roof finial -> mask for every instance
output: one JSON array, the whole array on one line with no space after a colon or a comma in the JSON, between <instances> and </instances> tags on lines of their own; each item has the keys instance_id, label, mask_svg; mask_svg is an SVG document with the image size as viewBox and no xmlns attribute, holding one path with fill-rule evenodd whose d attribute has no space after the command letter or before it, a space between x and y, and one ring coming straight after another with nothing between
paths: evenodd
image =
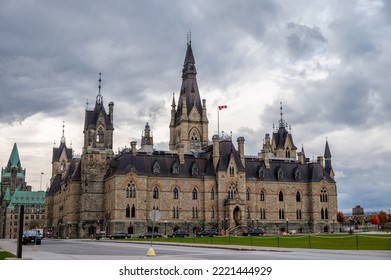
<instances>
[{"instance_id":1,"label":"roof finial","mask_svg":"<svg viewBox=\"0 0 391 280\"><path fill-rule=\"evenodd\" d=\"M96 103L98 104L102 104L103 102L103 97L101 95L101 73L99 73L99 79L98 94L96 99Z\"/></svg>"},{"instance_id":2,"label":"roof finial","mask_svg":"<svg viewBox=\"0 0 391 280\"><path fill-rule=\"evenodd\" d=\"M65 138L64 134L65 126L65 121L63 121L63 128L62 132L61 143L65 143Z\"/></svg>"},{"instance_id":3,"label":"roof finial","mask_svg":"<svg viewBox=\"0 0 391 280\"><path fill-rule=\"evenodd\" d=\"M282 102L280 102L280 114L281 118L280 119L279 126L280 128L284 128L285 127L285 123L283 119L283 114L282 109L283 111Z\"/></svg>"},{"instance_id":4,"label":"roof finial","mask_svg":"<svg viewBox=\"0 0 391 280\"><path fill-rule=\"evenodd\" d=\"M191 45L191 29L187 34L187 45Z\"/></svg>"}]
</instances>

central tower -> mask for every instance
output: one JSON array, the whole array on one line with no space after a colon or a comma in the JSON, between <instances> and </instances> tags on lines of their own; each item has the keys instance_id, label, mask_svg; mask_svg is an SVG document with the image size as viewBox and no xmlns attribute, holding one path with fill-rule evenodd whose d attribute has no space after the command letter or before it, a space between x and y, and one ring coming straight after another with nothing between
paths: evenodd
<instances>
[{"instance_id":1,"label":"central tower","mask_svg":"<svg viewBox=\"0 0 391 280\"><path fill-rule=\"evenodd\" d=\"M175 96L173 96L171 113L170 130L170 135L169 150L177 150L179 146L184 148L184 151L199 150L208 145L208 122L206 110L206 102L204 98L201 102L196 76L197 74L195 65L195 61L191 45L191 38L187 43L187 48L182 73L182 83L176 110Z\"/></svg>"}]
</instances>

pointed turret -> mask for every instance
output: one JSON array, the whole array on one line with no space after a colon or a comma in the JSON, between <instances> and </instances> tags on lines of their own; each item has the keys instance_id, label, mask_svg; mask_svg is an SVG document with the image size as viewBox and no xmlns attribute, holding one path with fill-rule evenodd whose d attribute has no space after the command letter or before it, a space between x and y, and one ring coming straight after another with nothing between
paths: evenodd
<instances>
[{"instance_id":1,"label":"pointed turret","mask_svg":"<svg viewBox=\"0 0 391 280\"><path fill-rule=\"evenodd\" d=\"M21 164L18 151L17 145L15 142L8 162L8 167L13 168L21 168Z\"/></svg>"},{"instance_id":2,"label":"pointed turret","mask_svg":"<svg viewBox=\"0 0 391 280\"><path fill-rule=\"evenodd\" d=\"M330 175L331 178L334 178L334 172L332 167L331 158L332 157L331 154L327 138L326 140L325 150L324 154L325 164L325 169L326 173Z\"/></svg>"},{"instance_id":3,"label":"pointed turret","mask_svg":"<svg viewBox=\"0 0 391 280\"><path fill-rule=\"evenodd\" d=\"M103 104L103 98L101 94L101 73L99 73L99 79L98 94L96 98L95 106L93 110L86 109L85 119L84 134L84 149L92 148L105 149L112 149L113 139L113 109L114 103L112 102L109 103L109 114L107 114Z\"/></svg>"},{"instance_id":4,"label":"pointed turret","mask_svg":"<svg viewBox=\"0 0 391 280\"><path fill-rule=\"evenodd\" d=\"M178 144L183 144L184 150L187 151L195 149L199 149L207 146L208 140L208 122L206 110L206 102L201 100L196 77L197 73L195 63L194 55L192 50L191 41L188 36L187 48L182 71L182 83L176 110L175 109L175 103L173 99L172 105L173 107L171 112L170 133L170 141L169 146L170 150L176 150Z\"/></svg>"},{"instance_id":5,"label":"pointed turret","mask_svg":"<svg viewBox=\"0 0 391 280\"><path fill-rule=\"evenodd\" d=\"M65 173L72 159L73 155L73 153L72 148L68 148L66 144L65 133L65 122L63 122L63 126L62 135L59 147L53 147L52 158L52 174L51 183L58 174L66 175L65 174Z\"/></svg>"},{"instance_id":6,"label":"pointed turret","mask_svg":"<svg viewBox=\"0 0 391 280\"><path fill-rule=\"evenodd\" d=\"M145 128L142 134L141 139L141 151L150 152L154 151L153 150L153 138L152 133L150 127L148 123L146 123Z\"/></svg>"}]
</instances>

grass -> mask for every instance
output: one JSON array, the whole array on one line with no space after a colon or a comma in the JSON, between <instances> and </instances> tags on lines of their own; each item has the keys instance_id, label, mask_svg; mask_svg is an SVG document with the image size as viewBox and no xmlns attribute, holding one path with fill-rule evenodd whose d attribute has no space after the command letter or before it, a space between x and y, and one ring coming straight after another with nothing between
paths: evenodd
<instances>
[{"instance_id":1,"label":"grass","mask_svg":"<svg viewBox=\"0 0 391 280\"><path fill-rule=\"evenodd\" d=\"M170 238L164 238L154 239L155 241L164 242L194 243L197 244L211 244L251 246L270 247L301 248L327 249L346 250L391 250L391 235L381 234L371 235L369 234L361 235L338 234L334 235L327 234L329 235L299 235L277 236L244 237L240 236L205 237ZM141 241L146 241L146 239L132 239L132 241L138 240Z\"/></svg>"},{"instance_id":2,"label":"grass","mask_svg":"<svg viewBox=\"0 0 391 280\"><path fill-rule=\"evenodd\" d=\"M6 251L1 251L0 249L0 260L5 260L7 258L13 258L17 257L15 255L11 253Z\"/></svg>"}]
</instances>

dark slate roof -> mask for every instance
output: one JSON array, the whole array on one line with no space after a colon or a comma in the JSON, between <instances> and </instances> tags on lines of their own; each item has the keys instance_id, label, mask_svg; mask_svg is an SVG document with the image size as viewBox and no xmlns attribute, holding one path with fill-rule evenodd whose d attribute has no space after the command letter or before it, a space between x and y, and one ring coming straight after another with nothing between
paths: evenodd
<instances>
[{"instance_id":1,"label":"dark slate roof","mask_svg":"<svg viewBox=\"0 0 391 280\"><path fill-rule=\"evenodd\" d=\"M245 171L245 169L239 157L238 151L237 151L232 142L233 141L227 140L223 140L219 142L219 145L220 157L217 169L220 171L223 170L227 170L229 162L232 156L235 162L238 169L238 171Z\"/></svg>"},{"instance_id":2,"label":"dark slate roof","mask_svg":"<svg viewBox=\"0 0 391 280\"><path fill-rule=\"evenodd\" d=\"M47 193L47 194L52 195L59 191L61 187L61 174L57 174L51 184Z\"/></svg>"},{"instance_id":3,"label":"dark slate roof","mask_svg":"<svg viewBox=\"0 0 391 280\"><path fill-rule=\"evenodd\" d=\"M179 164L178 155L164 152L156 152L151 154L145 153L139 153L135 156L130 152L126 152L112 159L110 167L106 176L110 176L116 174L126 174L131 171L132 171L139 175L164 177L193 178L202 178L202 176L206 175L210 172L210 168L208 168L208 157L195 157L194 155L190 154L185 155L185 164ZM176 161L179 165L179 174L173 174L173 167ZM193 165L196 165L198 172L195 174L192 173ZM159 172L154 172L154 167L157 164Z\"/></svg>"},{"instance_id":4,"label":"dark slate roof","mask_svg":"<svg viewBox=\"0 0 391 280\"><path fill-rule=\"evenodd\" d=\"M294 182L318 182L324 179L330 182L335 182L325 171L321 164L317 163L309 163L301 164L296 161L270 160L270 167L271 168L267 169L262 159L256 158L246 158L246 169L247 173L246 175L247 179L254 179L264 181L271 181ZM278 176L279 169L281 170L283 175L280 179Z\"/></svg>"},{"instance_id":5,"label":"dark slate roof","mask_svg":"<svg viewBox=\"0 0 391 280\"><path fill-rule=\"evenodd\" d=\"M192 49L190 44L188 44L183 67L182 82L175 119L175 125L178 124L182 115L183 103L183 98L186 97L187 114L189 115L194 106L202 117L202 105L196 78L196 74L195 61Z\"/></svg>"},{"instance_id":6,"label":"dark slate roof","mask_svg":"<svg viewBox=\"0 0 391 280\"><path fill-rule=\"evenodd\" d=\"M65 149L67 160L68 158L68 161L72 159L72 149L67 147L65 143L66 142L62 142L58 148L53 148L52 162L59 161L60 157L62 153L63 149Z\"/></svg>"},{"instance_id":7,"label":"dark slate roof","mask_svg":"<svg viewBox=\"0 0 391 280\"><path fill-rule=\"evenodd\" d=\"M104 117L107 129L109 129L113 130L114 128L109 116L106 112L103 103L98 103L98 101L95 105L94 110L86 110L85 123L85 129L88 128L96 128L97 121L101 113L101 111Z\"/></svg>"},{"instance_id":8,"label":"dark slate roof","mask_svg":"<svg viewBox=\"0 0 391 280\"><path fill-rule=\"evenodd\" d=\"M80 158L73 158L66 172L65 176L65 180L78 181L82 180L81 179L81 171Z\"/></svg>"},{"instance_id":9,"label":"dark slate roof","mask_svg":"<svg viewBox=\"0 0 391 280\"><path fill-rule=\"evenodd\" d=\"M291 134L289 134L285 127L281 126L280 127L278 131L273 133L273 139L275 139L276 147L276 148L280 149L280 148L284 149L284 145L286 141L287 138L289 138L295 149L296 147L294 144L293 139Z\"/></svg>"}]
</instances>

